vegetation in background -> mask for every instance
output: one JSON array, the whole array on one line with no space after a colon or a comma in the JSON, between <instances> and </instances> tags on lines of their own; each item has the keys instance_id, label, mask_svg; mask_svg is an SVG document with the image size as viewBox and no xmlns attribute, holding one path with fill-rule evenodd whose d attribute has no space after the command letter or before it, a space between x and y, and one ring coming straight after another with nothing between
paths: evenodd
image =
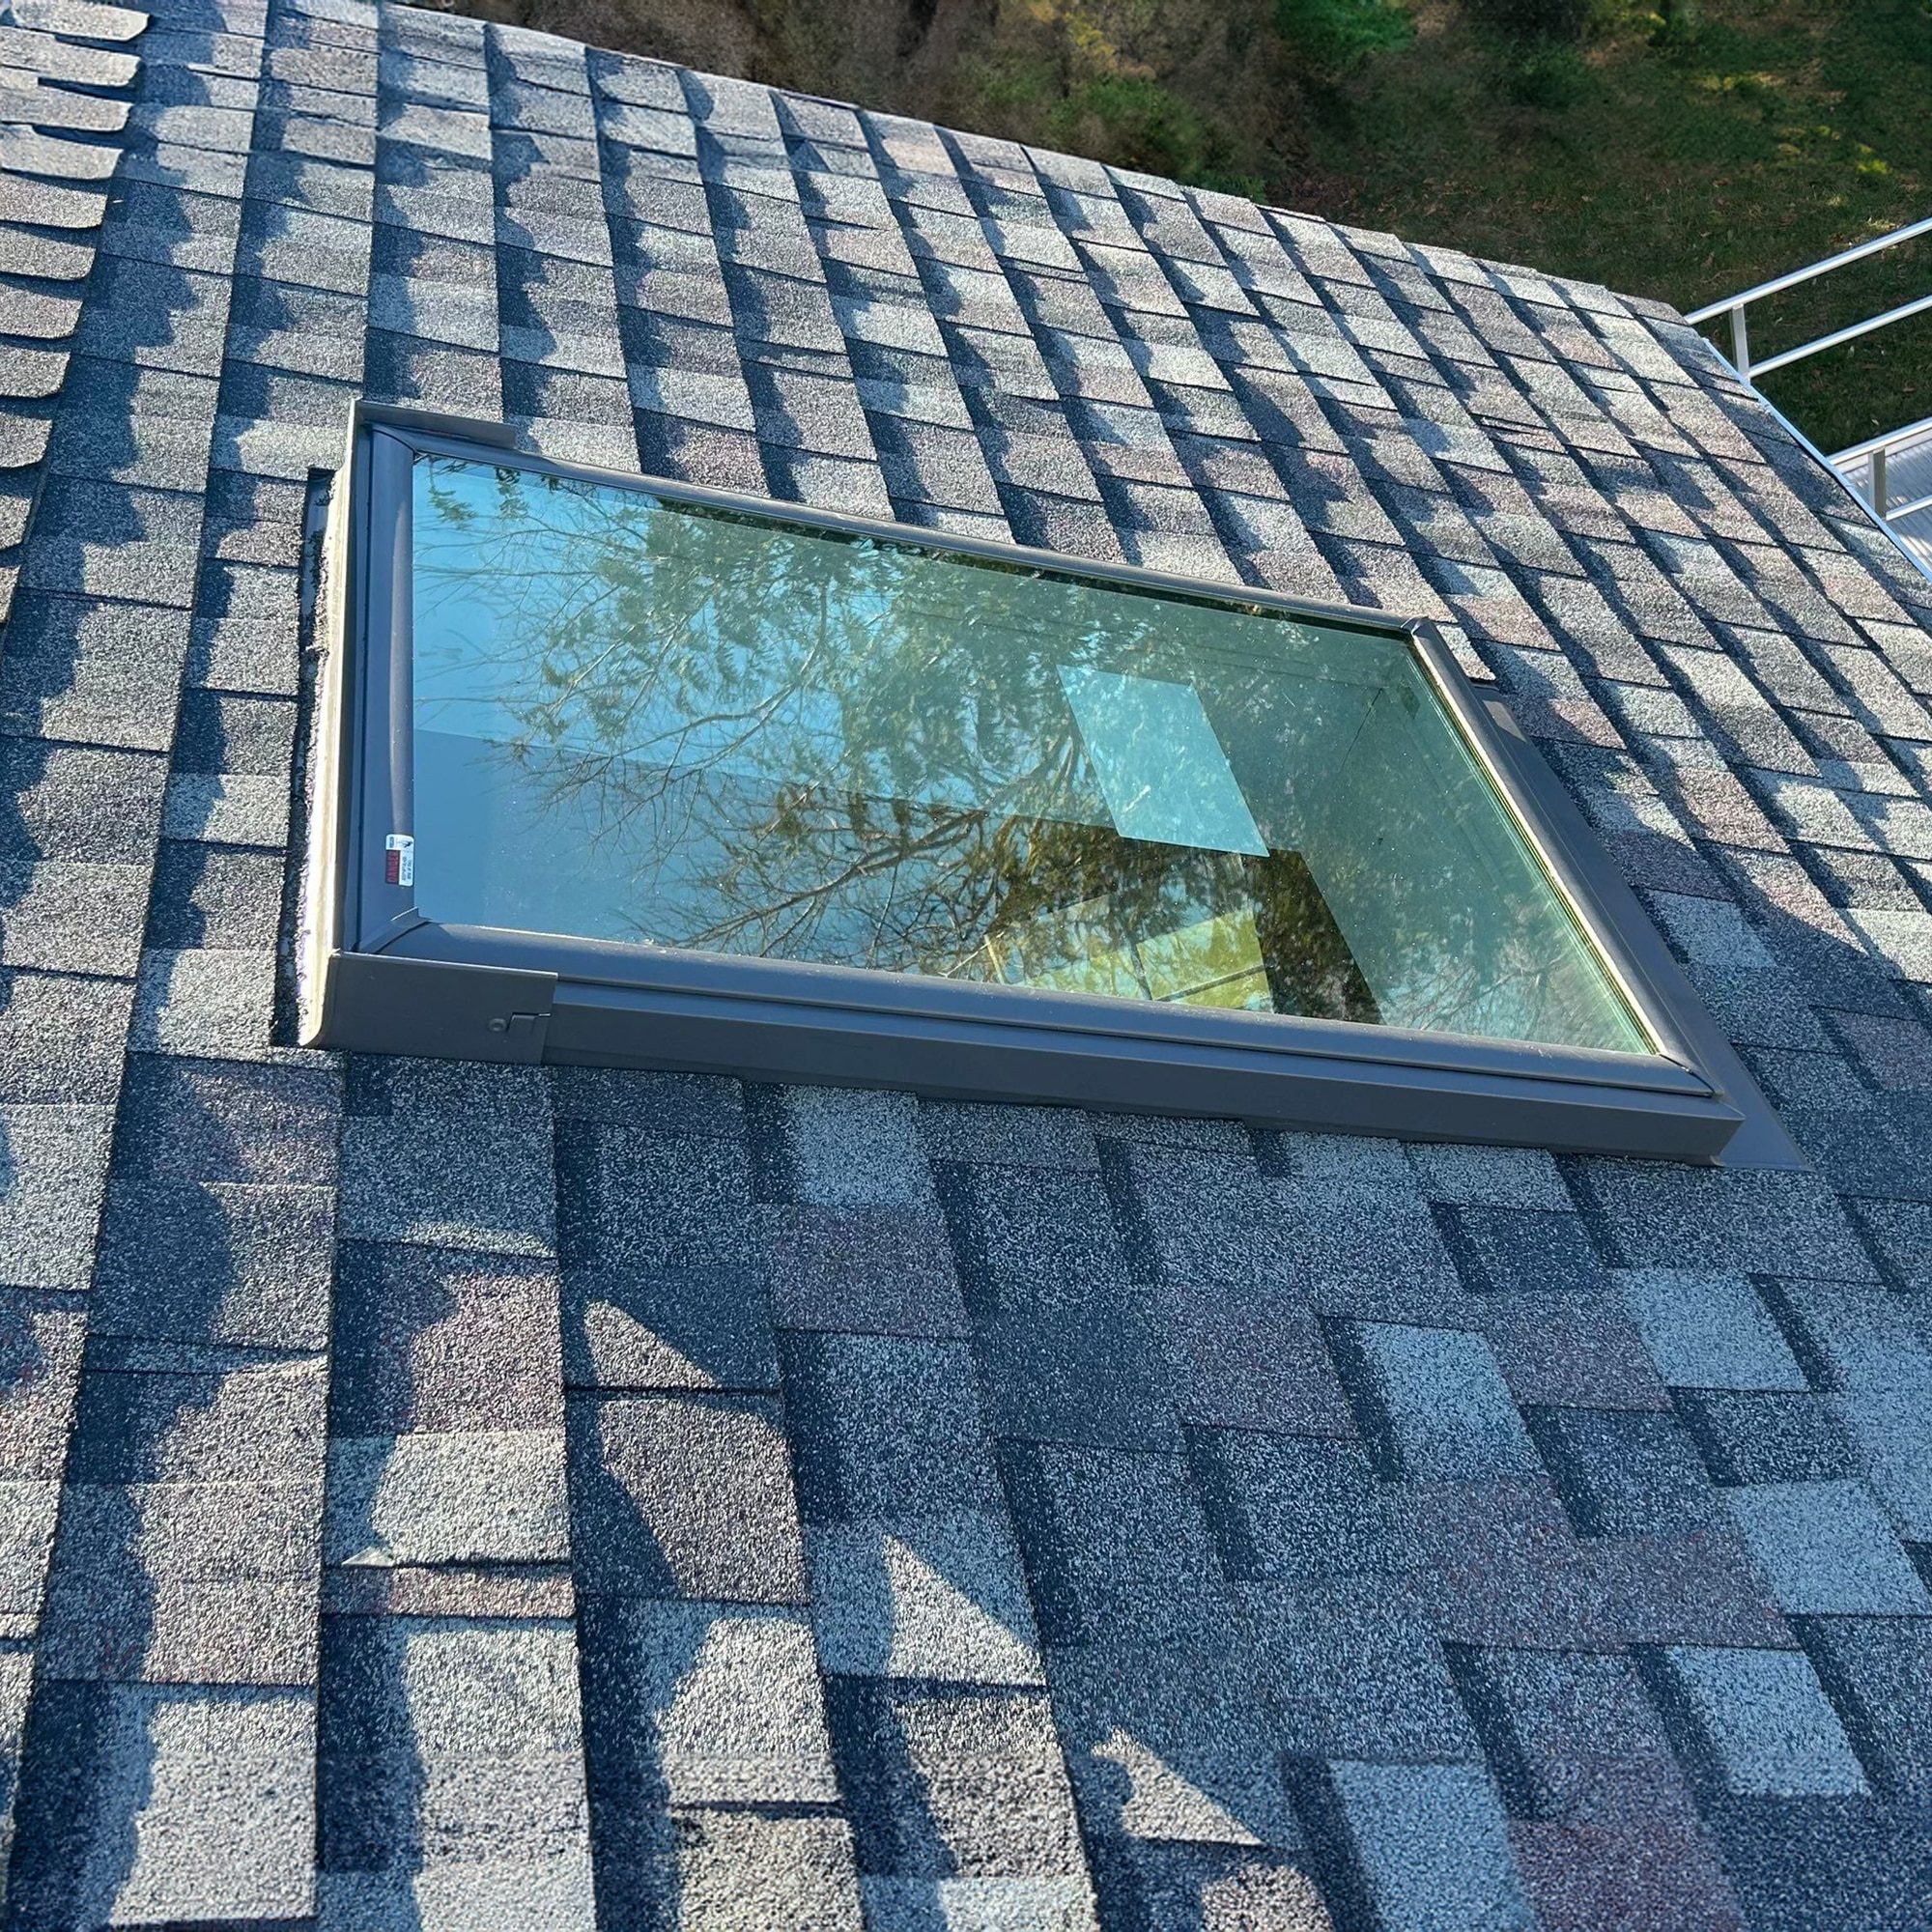
<instances>
[{"instance_id":1,"label":"vegetation in background","mask_svg":"<svg viewBox=\"0 0 1932 1932\"><path fill-rule=\"evenodd\" d=\"M1932 0L459 0L469 11L1072 152L1662 298L1689 309L1932 213ZM1932 412L1932 315L1770 377L1765 388L1829 449ZM1752 348L1760 357L1932 289L1932 237L1753 309Z\"/></svg>"},{"instance_id":2,"label":"vegetation in background","mask_svg":"<svg viewBox=\"0 0 1932 1932\"><path fill-rule=\"evenodd\" d=\"M1520 43L1570 43L1580 39L1591 23L1595 13L1594 0L1464 0L1464 9L1473 21Z\"/></svg>"},{"instance_id":3,"label":"vegetation in background","mask_svg":"<svg viewBox=\"0 0 1932 1932\"><path fill-rule=\"evenodd\" d=\"M1414 23L1409 11L1395 0L1278 0L1277 29L1293 55L1320 75L1332 76L1344 73L1369 56L1405 45L1414 38Z\"/></svg>"},{"instance_id":4,"label":"vegetation in background","mask_svg":"<svg viewBox=\"0 0 1932 1932\"><path fill-rule=\"evenodd\" d=\"M1474 1L1421 0L1415 43L1366 67L1323 99L1310 137L1310 173L1289 197L1322 213L1661 298L1689 310L1932 213L1932 6L1925 0L1599 0L1580 40L1510 35L1476 17ZM1932 413L1932 316L1774 374L1763 387L1826 449ZM1753 306L1750 343L1759 358L1932 290L1932 237Z\"/></svg>"}]
</instances>

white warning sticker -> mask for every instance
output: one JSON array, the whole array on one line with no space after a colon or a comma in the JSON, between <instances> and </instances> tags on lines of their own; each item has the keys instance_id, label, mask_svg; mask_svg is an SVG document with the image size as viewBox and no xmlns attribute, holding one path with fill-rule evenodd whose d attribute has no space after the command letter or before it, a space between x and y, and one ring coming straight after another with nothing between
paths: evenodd
<instances>
[{"instance_id":1,"label":"white warning sticker","mask_svg":"<svg viewBox=\"0 0 1932 1932\"><path fill-rule=\"evenodd\" d=\"M413 887L414 840L412 835L392 833L385 838L385 882L391 886Z\"/></svg>"}]
</instances>

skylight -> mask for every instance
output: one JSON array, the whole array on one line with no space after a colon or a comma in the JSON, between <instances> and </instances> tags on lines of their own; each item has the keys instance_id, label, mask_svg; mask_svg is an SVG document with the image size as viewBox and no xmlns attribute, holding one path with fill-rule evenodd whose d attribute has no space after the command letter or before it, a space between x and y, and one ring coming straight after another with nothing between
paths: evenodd
<instances>
[{"instance_id":1,"label":"skylight","mask_svg":"<svg viewBox=\"0 0 1932 1932\"><path fill-rule=\"evenodd\" d=\"M325 695L303 992L308 1038L370 1050L676 1067L1421 1134L1710 1156L1734 1133L1747 1080L1571 806L1500 708L1480 702L1426 625L661 482L570 469L505 449L503 435L364 408L330 542L338 605Z\"/></svg>"},{"instance_id":2,"label":"skylight","mask_svg":"<svg viewBox=\"0 0 1932 1932\"><path fill-rule=\"evenodd\" d=\"M1156 593L864 535L806 528L488 462L421 453L413 464L415 902L429 920L617 942L1619 1051L1647 1049L1633 1014L1427 679L1406 637L1349 631L1254 605Z\"/></svg>"}]
</instances>

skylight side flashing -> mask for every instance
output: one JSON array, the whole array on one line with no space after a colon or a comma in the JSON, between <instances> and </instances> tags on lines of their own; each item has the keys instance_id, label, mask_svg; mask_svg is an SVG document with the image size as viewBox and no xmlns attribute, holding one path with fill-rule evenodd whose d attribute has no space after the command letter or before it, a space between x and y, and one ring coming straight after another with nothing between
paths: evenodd
<instances>
[{"instance_id":1,"label":"skylight side flashing","mask_svg":"<svg viewBox=\"0 0 1932 1932\"><path fill-rule=\"evenodd\" d=\"M1298 1125L1712 1160L1802 1165L1570 802L1499 705L1482 701L1430 628L1232 586L869 523L691 487L505 456L505 431L364 406L331 530L332 646L324 683L303 994L304 1037L314 1044L440 1057L645 1065L774 1078L897 1086L937 1094L1185 1114L1219 1114ZM497 464L560 480L629 489L741 518L982 558L1006 570L1290 615L1383 640L1405 635L1429 684L1579 926L1605 974L1660 1052L1619 1052L1101 997L1091 992L962 980L800 959L778 959L429 921L412 890L411 600L397 591L412 555L410 465L422 452Z\"/></svg>"}]
</instances>

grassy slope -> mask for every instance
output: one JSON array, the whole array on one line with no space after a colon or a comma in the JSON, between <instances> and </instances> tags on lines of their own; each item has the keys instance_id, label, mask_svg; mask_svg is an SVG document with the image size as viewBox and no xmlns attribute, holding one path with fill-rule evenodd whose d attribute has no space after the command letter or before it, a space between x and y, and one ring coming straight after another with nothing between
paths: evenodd
<instances>
[{"instance_id":1,"label":"grassy slope","mask_svg":"<svg viewBox=\"0 0 1932 1932\"><path fill-rule=\"evenodd\" d=\"M1310 208L1491 256L1573 273L1691 307L1932 213L1932 6L1925 0L1707 0L1692 33L1666 35L1637 0L1613 0L1584 49L1528 78L1437 0L1423 0L1412 44L1360 65L1318 100L1315 177L1296 197ZM1932 315L1767 379L1766 389L1827 449L1932 412ZM1932 236L1752 309L1752 351L1761 356L1932 289Z\"/></svg>"}]
</instances>

